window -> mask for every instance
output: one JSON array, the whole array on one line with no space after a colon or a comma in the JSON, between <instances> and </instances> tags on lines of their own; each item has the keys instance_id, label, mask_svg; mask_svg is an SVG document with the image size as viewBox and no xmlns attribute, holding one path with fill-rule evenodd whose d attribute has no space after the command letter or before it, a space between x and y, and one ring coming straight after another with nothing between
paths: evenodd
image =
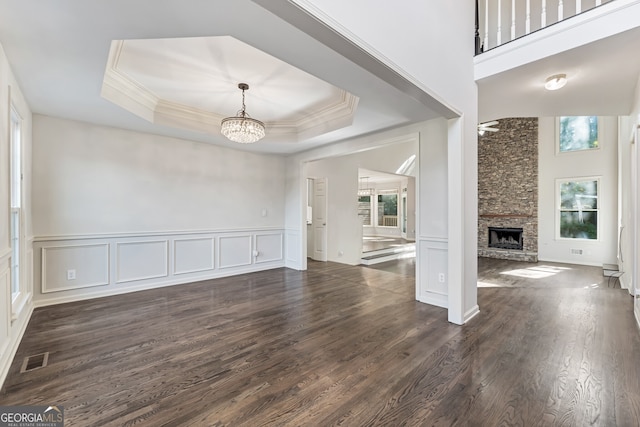
<instances>
[{"instance_id":1,"label":"window","mask_svg":"<svg viewBox=\"0 0 640 427\"><path fill-rule=\"evenodd\" d=\"M16 313L15 306L23 296L21 292L21 277L20 273L21 251L21 178L22 174L21 159L21 119L16 110L12 106L10 116L10 194L11 212L10 216L11 250L11 288L12 302Z\"/></svg>"},{"instance_id":2,"label":"window","mask_svg":"<svg viewBox=\"0 0 640 427\"><path fill-rule=\"evenodd\" d=\"M398 194L397 190L382 190L377 197L377 225L384 227L398 227Z\"/></svg>"},{"instance_id":3,"label":"window","mask_svg":"<svg viewBox=\"0 0 640 427\"><path fill-rule=\"evenodd\" d=\"M372 198L371 195L358 195L358 214L362 221L364 226L369 226L373 225L372 222L372 217L371 212L372 214L371 202Z\"/></svg>"},{"instance_id":4,"label":"window","mask_svg":"<svg viewBox=\"0 0 640 427\"><path fill-rule=\"evenodd\" d=\"M595 149L598 149L598 120L597 116L564 116L559 118L559 152L566 152Z\"/></svg>"},{"instance_id":5,"label":"window","mask_svg":"<svg viewBox=\"0 0 640 427\"><path fill-rule=\"evenodd\" d=\"M587 179L559 180L559 237L561 238L598 240L598 200L599 178L585 178Z\"/></svg>"}]
</instances>

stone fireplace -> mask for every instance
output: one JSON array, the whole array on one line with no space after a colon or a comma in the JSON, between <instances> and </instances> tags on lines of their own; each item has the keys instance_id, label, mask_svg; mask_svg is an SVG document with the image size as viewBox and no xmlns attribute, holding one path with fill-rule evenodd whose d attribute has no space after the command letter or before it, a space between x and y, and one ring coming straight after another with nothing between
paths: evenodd
<instances>
[{"instance_id":1,"label":"stone fireplace","mask_svg":"<svg viewBox=\"0 0 640 427\"><path fill-rule=\"evenodd\" d=\"M508 118L499 120L499 132L487 132L478 139L478 255L484 257L534 262L538 260L538 220L537 216L538 202L538 118Z\"/></svg>"}]
</instances>

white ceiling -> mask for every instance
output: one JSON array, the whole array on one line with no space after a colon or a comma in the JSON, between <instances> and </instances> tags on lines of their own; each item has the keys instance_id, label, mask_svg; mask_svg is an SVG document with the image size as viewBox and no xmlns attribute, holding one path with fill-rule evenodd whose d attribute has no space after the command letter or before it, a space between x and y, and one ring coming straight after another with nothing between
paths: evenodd
<instances>
[{"instance_id":1,"label":"white ceiling","mask_svg":"<svg viewBox=\"0 0 640 427\"><path fill-rule=\"evenodd\" d=\"M479 112L479 122L509 117L527 117L573 115L628 115L632 108L634 92L640 73L640 27L592 43L478 80ZM564 88L554 91L548 91L544 89L545 78L558 73L566 73L568 81Z\"/></svg>"},{"instance_id":2,"label":"white ceiling","mask_svg":"<svg viewBox=\"0 0 640 427\"><path fill-rule=\"evenodd\" d=\"M348 138L442 116L423 101L415 100L415 93L392 86L250 0L90 0L50 0L42 2L0 0L0 39L18 82L34 113L47 115L262 152L293 153ZM241 107L241 93L236 84L244 82L251 84L246 96L247 110L252 117L268 122L287 117L294 120L311 117L327 107L326 99L339 94L351 93L358 103L354 115L334 129L302 133L293 138L268 138L255 144L241 146L224 139L217 130L188 129L151 122L103 98L101 92L112 41L129 40L131 45L126 55L143 55L143 59L125 61L124 73L161 98L171 98L174 102L208 108L211 97L216 99L213 109L219 115L234 115ZM201 41L220 36L231 36L234 46L211 50L212 44L184 44L185 38ZM212 73L208 87L202 77L208 72Z\"/></svg>"}]
</instances>

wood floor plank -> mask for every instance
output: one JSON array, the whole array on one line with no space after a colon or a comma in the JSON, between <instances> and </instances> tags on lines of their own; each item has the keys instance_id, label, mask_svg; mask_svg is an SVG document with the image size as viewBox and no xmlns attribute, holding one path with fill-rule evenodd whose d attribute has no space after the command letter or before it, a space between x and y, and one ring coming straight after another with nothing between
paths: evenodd
<instances>
[{"instance_id":1,"label":"wood floor plank","mask_svg":"<svg viewBox=\"0 0 640 427\"><path fill-rule=\"evenodd\" d=\"M504 274L531 267L521 263L482 260L478 279L486 286L479 289L480 314L463 327L448 323L446 310L414 302L414 275L408 267L384 265L375 268L310 262L308 272L282 269L36 309L0 395L0 405L64 405L67 426L303 426L384 426L407 425L450 426L640 426L640 336L632 314L632 300L626 291L605 286L596 270L533 265L533 269L558 272L553 278L537 279ZM24 356L49 351L49 366L21 375L18 370Z\"/></svg>"}]
</instances>

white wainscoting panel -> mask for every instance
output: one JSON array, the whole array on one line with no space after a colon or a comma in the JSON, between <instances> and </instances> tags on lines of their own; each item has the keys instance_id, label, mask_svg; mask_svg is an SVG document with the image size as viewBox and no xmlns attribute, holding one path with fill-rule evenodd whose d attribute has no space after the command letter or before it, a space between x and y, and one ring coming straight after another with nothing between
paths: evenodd
<instances>
[{"instance_id":1,"label":"white wainscoting panel","mask_svg":"<svg viewBox=\"0 0 640 427\"><path fill-rule=\"evenodd\" d=\"M264 228L259 229L184 231L112 235L58 236L36 237L33 244L34 304L38 307L81 300L223 277L275 268L284 267L284 229ZM67 280L67 270L76 270L76 279Z\"/></svg>"},{"instance_id":2,"label":"white wainscoting panel","mask_svg":"<svg viewBox=\"0 0 640 427\"><path fill-rule=\"evenodd\" d=\"M60 291L105 285L109 285L109 244L80 244L61 246L51 246L42 249L41 284L42 293L56 292ZM75 279L68 279L68 273L71 270L75 271Z\"/></svg>"},{"instance_id":3,"label":"white wainscoting panel","mask_svg":"<svg viewBox=\"0 0 640 427\"><path fill-rule=\"evenodd\" d=\"M116 283L119 283L159 278L168 276L168 240L156 240L152 241L141 241L123 242L117 243L116 254Z\"/></svg>"},{"instance_id":4,"label":"white wainscoting panel","mask_svg":"<svg viewBox=\"0 0 640 427\"><path fill-rule=\"evenodd\" d=\"M223 236L219 238L219 262L218 264L220 268L227 268L245 266L252 264L252 236L248 234L247 235Z\"/></svg>"},{"instance_id":5,"label":"white wainscoting panel","mask_svg":"<svg viewBox=\"0 0 640 427\"><path fill-rule=\"evenodd\" d=\"M211 237L203 238L183 238L174 240L174 274L185 274L212 270L215 268L214 261L214 246L215 240Z\"/></svg>"},{"instance_id":6,"label":"white wainscoting panel","mask_svg":"<svg viewBox=\"0 0 640 427\"><path fill-rule=\"evenodd\" d=\"M448 308L448 247L446 242L439 240L429 240L419 239L418 252L419 259L418 286L418 300L422 302L445 308ZM443 276L444 281L440 281Z\"/></svg>"},{"instance_id":7,"label":"white wainscoting panel","mask_svg":"<svg viewBox=\"0 0 640 427\"><path fill-rule=\"evenodd\" d=\"M255 260L256 263L263 263L283 260L283 237L282 233L272 233L268 234L259 234L255 235L255 250L258 252Z\"/></svg>"}]
</instances>

